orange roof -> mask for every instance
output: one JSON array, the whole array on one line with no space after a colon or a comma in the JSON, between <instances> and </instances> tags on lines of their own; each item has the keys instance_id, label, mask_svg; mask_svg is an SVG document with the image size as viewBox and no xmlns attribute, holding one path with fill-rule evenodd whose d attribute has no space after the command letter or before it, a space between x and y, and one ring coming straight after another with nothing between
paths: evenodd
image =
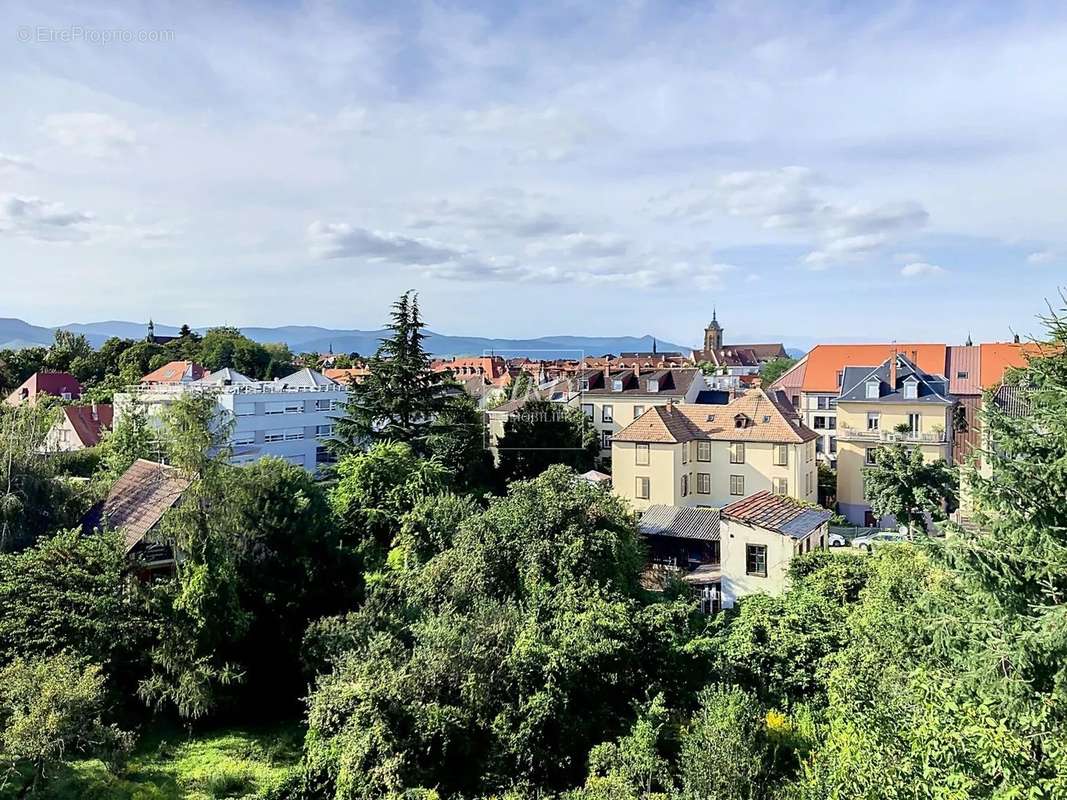
<instances>
[{"instance_id":1,"label":"orange roof","mask_svg":"<svg viewBox=\"0 0 1067 800\"><path fill-rule=\"evenodd\" d=\"M339 383L345 383L358 382L370 374L370 370L366 367L356 367L354 368L336 368L324 369L322 374L326 377Z\"/></svg>"},{"instance_id":2,"label":"orange roof","mask_svg":"<svg viewBox=\"0 0 1067 800\"><path fill-rule=\"evenodd\" d=\"M183 379L198 380L207 374L205 368L191 361L176 360L170 362L147 374L141 379L141 383L149 383L172 384L181 383Z\"/></svg>"},{"instance_id":3,"label":"orange roof","mask_svg":"<svg viewBox=\"0 0 1067 800\"><path fill-rule=\"evenodd\" d=\"M812 349L807 356L802 390L806 392L836 392L840 391L837 376L847 366L878 366L887 360L894 350L904 355L925 372L936 375L943 375L946 367L946 344L918 344L898 343L894 344L821 344Z\"/></svg>"},{"instance_id":4,"label":"orange roof","mask_svg":"<svg viewBox=\"0 0 1067 800\"><path fill-rule=\"evenodd\" d=\"M1034 343L1008 343L984 343L980 345L981 356L980 361L981 385L982 389L989 389L1002 381L1005 371L1009 368L1019 368L1027 366L1028 356L1036 355L1041 352L1040 346Z\"/></svg>"}]
</instances>

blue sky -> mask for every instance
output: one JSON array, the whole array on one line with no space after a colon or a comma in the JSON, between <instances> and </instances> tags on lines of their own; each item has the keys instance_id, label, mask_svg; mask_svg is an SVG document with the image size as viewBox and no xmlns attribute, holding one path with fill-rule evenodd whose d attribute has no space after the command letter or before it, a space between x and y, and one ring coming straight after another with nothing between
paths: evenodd
<instances>
[{"instance_id":1,"label":"blue sky","mask_svg":"<svg viewBox=\"0 0 1067 800\"><path fill-rule=\"evenodd\" d=\"M377 328L396 294L416 287L431 325L441 332L519 337L553 334L651 334L680 343L696 343L714 305L730 339L768 338L799 341L1001 339L1035 330L1034 317L1067 278L1067 10L1062 3L481 2L477 3L129 4L88 11L81 4L3 1L0 59L0 314L44 324L115 318L264 325L302 323ZM114 30L129 41L88 41Z\"/></svg>"}]
</instances>

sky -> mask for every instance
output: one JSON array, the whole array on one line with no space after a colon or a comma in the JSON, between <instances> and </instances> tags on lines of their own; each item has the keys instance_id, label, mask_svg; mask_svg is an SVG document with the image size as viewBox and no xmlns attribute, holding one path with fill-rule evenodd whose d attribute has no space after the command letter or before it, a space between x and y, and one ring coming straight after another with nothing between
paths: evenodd
<instances>
[{"instance_id":1,"label":"sky","mask_svg":"<svg viewBox=\"0 0 1067 800\"><path fill-rule=\"evenodd\" d=\"M497 2L241 3L72 4L0 1L0 317L50 325L112 319L221 324L378 328L397 294L415 288L430 328L444 333L487 336L644 335L695 345L714 308L729 341L1001 340L1039 330L1034 319L1067 281L1067 5L1059 2L671 2L660 0Z\"/></svg>"}]
</instances>

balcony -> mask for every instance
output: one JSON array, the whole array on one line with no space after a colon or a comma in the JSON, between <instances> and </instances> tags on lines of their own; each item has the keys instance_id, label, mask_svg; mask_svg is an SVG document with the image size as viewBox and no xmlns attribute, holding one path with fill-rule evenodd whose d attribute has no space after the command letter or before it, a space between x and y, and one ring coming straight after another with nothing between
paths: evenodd
<instances>
[{"instance_id":1,"label":"balcony","mask_svg":"<svg viewBox=\"0 0 1067 800\"><path fill-rule=\"evenodd\" d=\"M862 429L839 427L836 434L839 439L887 443L940 444L947 442L946 431L916 432L901 432L893 430L869 429Z\"/></svg>"}]
</instances>

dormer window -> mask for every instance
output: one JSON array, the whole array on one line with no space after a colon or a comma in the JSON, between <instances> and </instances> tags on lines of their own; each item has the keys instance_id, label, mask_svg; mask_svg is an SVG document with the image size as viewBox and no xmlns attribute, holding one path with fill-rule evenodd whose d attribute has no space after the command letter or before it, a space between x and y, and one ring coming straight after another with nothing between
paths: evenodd
<instances>
[{"instance_id":1,"label":"dormer window","mask_svg":"<svg viewBox=\"0 0 1067 800\"><path fill-rule=\"evenodd\" d=\"M590 387L588 378L579 378L579 391L588 391Z\"/></svg>"},{"instance_id":2,"label":"dormer window","mask_svg":"<svg viewBox=\"0 0 1067 800\"><path fill-rule=\"evenodd\" d=\"M655 393L659 391L659 381L656 379L649 379L646 384L647 391L650 393Z\"/></svg>"},{"instance_id":3,"label":"dormer window","mask_svg":"<svg viewBox=\"0 0 1067 800\"><path fill-rule=\"evenodd\" d=\"M619 392L623 391L623 381L620 379L614 379L612 382L612 391Z\"/></svg>"},{"instance_id":4,"label":"dormer window","mask_svg":"<svg viewBox=\"0 0 1067 800\"><path fill-rule=\"evenodd\" d=\"M868 380L865 387L866 391L865 395L867 399L877 399L880 395L880 381L876 380Z\"/></svg>"},{"instance_id":5,"label":"dormer window","mask_svg":"<svg viewBox=\"0 0 1067 800\"><path fill-rule=\"evenodd\" d=\"M735 428L740 429L746 428L748 423L748 418L743 414L739 414L734 417L735 424Z\"/></svg>"},{"instance_id":6,"label":"dormer window","mask_svg":"<svg viewBox=\"0 0 1067 800\"><path fill-rule=\"evenodd\" d=\"M917 399L918 389L918 381L912 377L907 379L904 383L903 390L905 399Z\"/></svg>"},{"instance_id":7,"label":"dormer window","mask_svg":"<svg viewBox=\"0 0 1067 800\"><path fill-rule=\"evenodd\" d=\"M843 377L843 371L836 371L836 386L840 389L842 385Z\"/></svg>"}]
</instances>

